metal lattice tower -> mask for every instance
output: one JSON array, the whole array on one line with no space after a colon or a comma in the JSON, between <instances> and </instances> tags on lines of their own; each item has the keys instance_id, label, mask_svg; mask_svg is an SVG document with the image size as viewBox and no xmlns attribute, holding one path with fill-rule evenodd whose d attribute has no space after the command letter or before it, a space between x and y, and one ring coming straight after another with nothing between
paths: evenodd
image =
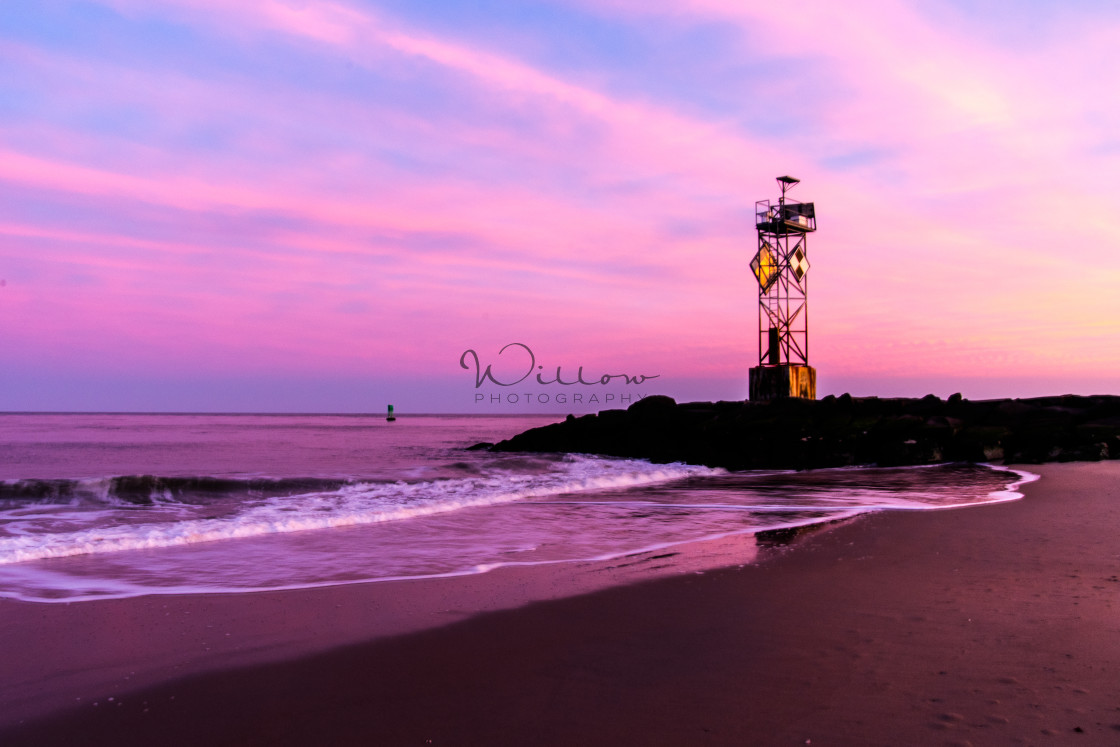
<instances>
[{"instance_id":1,"label":"metal lattice tower","mask_svg":"<svg viewBox=\"0 0 1120 747\"><path fill-rule=\"evenodd\" d=\"M793 372L752 372L752 399L785 396L815 396L815 372L808 368L809 354L807 294L807 275L809 268L807 236L816 229L814 204L789 200L786 195L800 180L790 176L777 177L782 194L776 204L763 200L756 202L756 227L758 235L758 249L750 265L758 282L759 368L794 368ZM755 380L777 381L780 376L795 380L803 367L814 382L808 388L792 383L790 393L782 394L780 385L774 394L765 394ZM766 392L774 388L767 384Z\"/></svg>"}]
</instances>

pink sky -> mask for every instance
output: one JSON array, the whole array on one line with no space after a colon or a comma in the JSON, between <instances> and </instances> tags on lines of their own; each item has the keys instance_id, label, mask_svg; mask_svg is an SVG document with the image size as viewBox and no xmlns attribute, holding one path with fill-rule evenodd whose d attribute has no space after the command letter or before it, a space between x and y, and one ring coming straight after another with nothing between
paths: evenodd
<instances>
[{"instance_id":1,"label":"pink sky","mask_svg":"<svg viewBox=\"0 0 1120 747\"><path fill-rule=\"evenodd\" d=\"M816 203L819 229L809 241L811 362L818 370L820 394L1015 396L1120 391L1120 175L1119 12L1091 3L1018 3L1013 18L999 3L801 2L795 12L774 3L565 0L530 4L365 2L108 0L0 10L0 346L0 410L161 410L372 411L391 401L404 411L505 411L510 405L476 404L473 376L457 364L468 347L490 362L505 343L524 342L548 369L659 375L654 381L614 391L692 399L743 399L747 370L756 360L753 202L778 195L774 177L789 173L802 179L792 197Z\"/></svg>"}]
</instances>

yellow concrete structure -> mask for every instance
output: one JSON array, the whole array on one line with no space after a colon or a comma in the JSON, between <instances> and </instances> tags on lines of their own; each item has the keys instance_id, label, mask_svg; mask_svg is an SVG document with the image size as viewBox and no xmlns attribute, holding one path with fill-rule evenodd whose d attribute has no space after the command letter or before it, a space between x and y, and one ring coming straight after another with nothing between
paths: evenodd
<instances>
[{"instance_id":1,"label":"yellow concrete structure","mask_svg":"<svg viewBox=\"0 0 1120 747\"><path fill-rule=\"evenodd\" d=\"M814 368L807 365L787 364L783 365L752 367L749 372L749 400L754 401L761 401L794 397L808 399L816 399L816 372Z\"/></svg>"}]
</instances>

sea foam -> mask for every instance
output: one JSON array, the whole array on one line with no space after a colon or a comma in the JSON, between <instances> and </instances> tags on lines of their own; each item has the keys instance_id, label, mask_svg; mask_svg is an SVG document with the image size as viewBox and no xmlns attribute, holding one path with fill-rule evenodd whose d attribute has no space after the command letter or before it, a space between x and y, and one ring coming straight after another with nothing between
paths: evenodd
<instances>
[{"instance_id":1,"label":"sea foam","mask_svg":"<svg viewBox=\"0 0 1120 747\"><path fill-rule=\"evenodd\" d=\"M32 533L15 521L17 532L0 538L0 564L91 554L161 548L252 537L404 520L464 509L595 490L609 490L668 482L694 476L720 474L724 471L684 464L653 465L645 462L574 456L557 464L554 472L539 474L501 472L466 478L413 482L354 482L327 490L276 496L246 502L237 513L219 518L183 518L155 523L128 521L105 526L101 516L98 526L72 531L45 531ZM110 503L108 490L101 497ZM96 483L111 485L111 480ZM208 484L200 478L194 482Z\"/></svg>"}]
</instances>

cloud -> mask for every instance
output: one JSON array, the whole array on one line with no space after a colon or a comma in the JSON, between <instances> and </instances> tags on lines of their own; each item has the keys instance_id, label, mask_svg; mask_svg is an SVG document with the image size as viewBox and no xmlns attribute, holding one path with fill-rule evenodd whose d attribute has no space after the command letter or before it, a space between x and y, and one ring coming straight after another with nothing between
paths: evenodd
<instances>
[{"instance_id":1,"label":"cloud","mask_svg":"<svg viewBox=\"0 0 1120 747\"><path fill-rule=\"evenodd\" d=\"M797 8L707 0L684 3L568 2L548 6L571 29L593 22L624 34L642 64L586 43L580 65L558 63L533 47L563 50L567 40L506 15L484 34L435 21L421 6L388 11L370 3L332 3L109 0L116 15L87 39L112 39L112 52L31 32L0 41L0 59L16 73L0 89L10 108L0 128L0 257L13 271L2 299L25 323L10 335L27 361L85 349L83 365L168 366L204 363L214 369L424 370L468 347L532 337L558 357L605 361L615 354L678 376L738 377L754 357L753 200L774 195L773 176L791 172L805 181L792 196L817 202L820 230L811 240L815 364L854 376L919 371L948 376L976 359L992 374L1120 363L1106 344L1120 315L1113 298L1116 185L1095 177L1116 164L1117 107L1102 92L1116 76L1117 24L1059 13L1054 20L1083 34L1041 34L1034 45L993 39L990 28L952 10L885 1L842 6L814 0ZM394 351L388 363L370 351Z\"/></svg>"}]
</instances>

